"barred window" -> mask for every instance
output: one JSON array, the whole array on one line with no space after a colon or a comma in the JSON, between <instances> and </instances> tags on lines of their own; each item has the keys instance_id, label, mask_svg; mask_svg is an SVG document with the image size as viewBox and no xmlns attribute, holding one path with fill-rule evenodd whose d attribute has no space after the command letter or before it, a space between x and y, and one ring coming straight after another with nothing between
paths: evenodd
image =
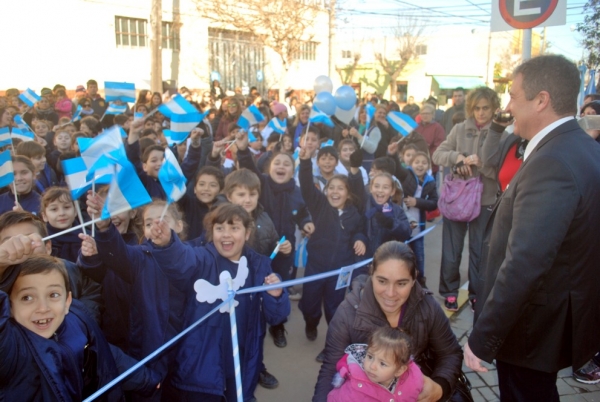
<instances>
[{"instance_id":1,"label":"barred window","mask_svg":"<svg viewBox=\"0 0 600 402\"><path fill-rule=\"evenodd\" d=\"M172 22L168 22L162 21L162 49L169 49L179 51L180 49L180 43L179 30L175 29Z\"/></svg>"},{"instance_id":2,"label":"barred window","mask_svg":"<svg viewBox=\"0 0 600 402\"><path fill-rule=\"evenodd\" d=\"M352 52L349 50L342 50L342 58L352 58Z\"/></svg>"},{"instance_id":3,"label":"barred window","mask_svg":"<svg viewBox=\"0 0 600 402\"><path fill-rule=\"evenodd\" d=\"M147 20L143 19L139 19L117 16L115 16L115 29L116 43L117 47L125 46L130 47L146 47L148 42L147 37Z\"/></svg>"},{"instance_id":4,"label":"barred window","mask_svg":"<svg viewBox=\"0 0 600 402\"><path fill-rule=\"evenodd\" d=\"M415 50L417 55L426 55L427 53L427 45L417 45Z\"/></svg>"},{"instance_id":5,"label":"barred window","mask_svg":"<svg viewBox=\"0 0 600 402\"><path fill-rule=\"evenodd\" d=\"M305 42L300 45L300 48L298 58L300 60L316 60L316 53L317 43L315 42Z\"/></svg>"}]
</instances>

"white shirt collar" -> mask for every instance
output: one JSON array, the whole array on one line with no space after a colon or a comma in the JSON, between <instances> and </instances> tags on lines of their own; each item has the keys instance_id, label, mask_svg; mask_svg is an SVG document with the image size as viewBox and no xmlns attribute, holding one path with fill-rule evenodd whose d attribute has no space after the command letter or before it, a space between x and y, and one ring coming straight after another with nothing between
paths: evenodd
<instances>
[{"instance_id":1,"label":"white shirt collar","mask_svg":"<svg viewBox=\"0 0 600 402\"><path fill-rule=\"evenodd\" d=\"M570 120L574 119L574 116L570 116L559 119L547 126L535 135L529 142L526 148L524 153L523 160L525 161L528 157L542 140L546 136L553 130L557 127Z\"/></svg>"}]
</instances>

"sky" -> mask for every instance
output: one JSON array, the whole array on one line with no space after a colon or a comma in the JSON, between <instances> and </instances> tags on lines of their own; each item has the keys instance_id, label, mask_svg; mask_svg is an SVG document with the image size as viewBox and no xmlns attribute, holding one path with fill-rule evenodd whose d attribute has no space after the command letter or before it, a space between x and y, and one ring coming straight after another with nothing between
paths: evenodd
<instances>
[{"instance_id":1,"label":"sky","mask_svg":"<svg viewBox=\"0 0 600 402\"><path fill-rule=\"evenodd\" d=\"M416 19L426 20L430 31L439 31L448 26L461 27L475 29L479 31L489 31L490 24L491 2L496 0L337 0L340 8L337 17L337 35L372 35L391 34L393 27L397 25L397 13L412 14ZM551 44L550 51L561 54L576 61L582 59L581 36L575 29L577 23L583 22L584 17L583 10L586 0L567 0L567 22L565 26L547 27L548 40ZM543 28L535 28L534 31L542 32Z\"/></svg>"}]
</instances>

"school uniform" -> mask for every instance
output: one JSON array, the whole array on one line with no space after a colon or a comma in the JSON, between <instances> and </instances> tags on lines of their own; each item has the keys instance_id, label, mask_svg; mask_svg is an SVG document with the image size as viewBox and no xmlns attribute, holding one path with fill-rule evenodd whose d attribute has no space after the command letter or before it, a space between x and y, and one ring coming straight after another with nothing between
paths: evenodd
<instances>
[{"instance_id":1,"label":"school uniform","mask_svg":"<svg viewBox=\"0 0 600 402\"><path fill-rule=\"evenodd\" d=\"M75 263L77 260L82 240L77 236L83 231L79 229L58 236L51 239L52 252L51 255ZM53 235L61 232L66 229L58 229L47 223L46 224L48 235ZM73 222L72 226L80 225L77 219Z\"/></svg>"},{"instance_id":2,"label":"school uniform","mask_svg":"<svg viewBox=\"0 0 600 402\"><path fill-rule=\"evenodd\" d=\"M26 194L22 194L18 195L18 201L23 210L31 213L35 215L38 215L40 211L41 199L40 195L37 191L33 190ZM15 205L15 197L12 188L11 190L0 195L0 215L8 211L12 211Z\"/></svg>"}]
</instances>

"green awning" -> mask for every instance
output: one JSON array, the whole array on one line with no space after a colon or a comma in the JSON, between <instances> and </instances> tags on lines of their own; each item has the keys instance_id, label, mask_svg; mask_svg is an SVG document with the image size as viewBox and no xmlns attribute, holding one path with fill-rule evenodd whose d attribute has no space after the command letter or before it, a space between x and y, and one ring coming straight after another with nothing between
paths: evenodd
<instances>
[{"instance_id":1,"label":"green awning","mask_svg":"<svg viewBox=\"0 0 600 402\"><path fill-rule=\"evenodd\" d=\"M480 86L485 86L485 82L483 81L482 77L470 76L446 76L434 75L433 77L437 82L441 90L442 89L453 89L459 87L467 89L471 89Z\"/></svg>"}]
</instances>

